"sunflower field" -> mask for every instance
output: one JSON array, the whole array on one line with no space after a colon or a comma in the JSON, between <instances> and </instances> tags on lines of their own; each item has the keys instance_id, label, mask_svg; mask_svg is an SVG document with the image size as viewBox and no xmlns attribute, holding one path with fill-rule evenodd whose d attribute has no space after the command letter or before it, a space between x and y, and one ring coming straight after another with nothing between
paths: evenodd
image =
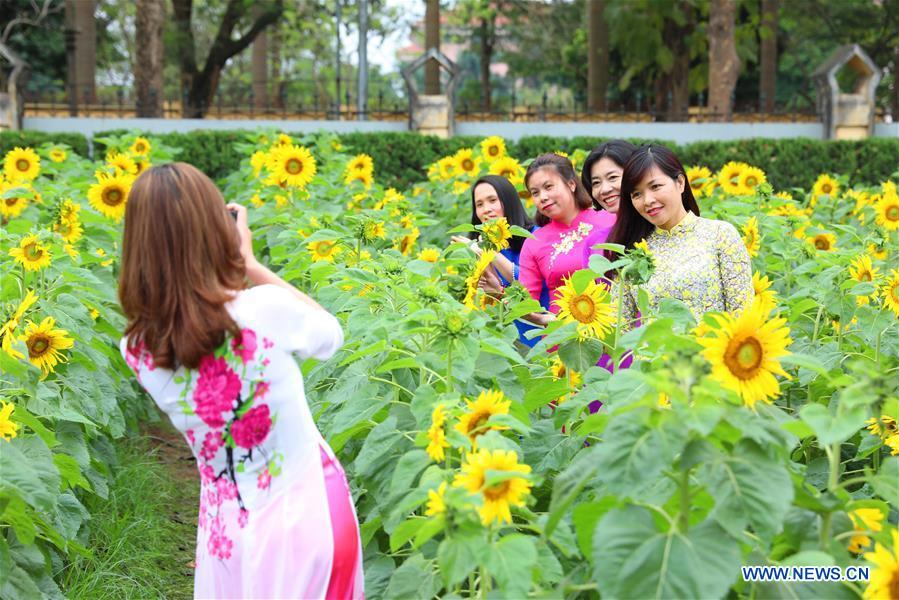
<instances>
[{"instance_id":1,"label":"sunflower field","mask_svg":"<svg viewBox=\"0 0 899 600\"><path fill-rule=\"evenodd\" d=\"M643 298L641 327L622 322L615 291L594 282L609 269L638 284L653 270L652 254L640 246L611 262L597 256L562 289L560 315L533 350L516 343L515 319L539 307L517 283L500 298L485 295L476 285L491 256L523 231L500 221L483 226L484 252L478 259L465 244L449 244L450 234L470 231L470 182L487 172L510 178L532 210L522 183L527 157L509 157L503 139L494 137L435 162L422 182L407 189L384 188L378 181L378 156L348 154L333 135L296 137L259 131L236 143L242 166L218 182L227 200L247 204L258 257L341 318L347 343L330 361L303 363L307 395L320 428L346 468L361 525L367 597L899 598L899 334L899 215L898 174L876 186L855 185L838 173L822 173L812 189L773 190L762 166L730 163L715 173L698 164L687 171L704 216L730 221L742 232L753 263L756 299L740 317L712 313L697 324L684 304L668 299L653 313ZM117 460L112 442L154 411L118 353L118 340L125 323L115 301L121 227L131 183L148 166L177 159L178 150L150 137L123 135L100 140L110 153L95 163L53 143L8 152L0 185L0 326L0 597L63 597L59 583L74 558L93 552L87 496L104 498ZM740 576L742 566L869 566L871 580L832 582L747 582ZM604 352L618 365L632 355L630 367L607 370L595 365ZM570 155L577 169L588 149ZM604 406L593 415L586 408L595 400Z\"/></svg>"}]
</instances>

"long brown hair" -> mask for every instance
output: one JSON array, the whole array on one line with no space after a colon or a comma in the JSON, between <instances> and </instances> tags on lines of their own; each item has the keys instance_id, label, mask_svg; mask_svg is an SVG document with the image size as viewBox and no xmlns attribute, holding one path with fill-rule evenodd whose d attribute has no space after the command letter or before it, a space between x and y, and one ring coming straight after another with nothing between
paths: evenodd
<instances>
[{"instance_id":1,"label":"long brown hair","mask_svg":"<svg viewBox=\"0 0 899 600\"><path fill-rule=\"evenodd\" d=\"M227 332L239 337L239 329L225 308L233 292L244 287L245 265L240 252L237 228L216 185L198 169L186 163L174 163L154 167L142 173L134 183L129 195L124 228L121 273L119 283L119 299L128 322L125 332L131 347L142 344L157 366L172 369L182 365L192 369L197 367L202 357L211 353L224 342Z\"/></svg>"},{"instance_id":2,"label":"long brown hair","mask_svg":"<svg viewBox=\"0 0 899 600\"><path fill-rule=\"evenodd\" d=\"M565 183L575 182L576 186L573 192L576 206L581 210L592 208L600 211L600 206L591 196L577 175L570 160L560 155L553 153L546 153L535 158L528 167L524 179L526 189L530 178L538 170L544 168L552 168ZM541 227L547 225L551 220L535 208L535 215L534 222Z\"/></svg>"}]
</instances>

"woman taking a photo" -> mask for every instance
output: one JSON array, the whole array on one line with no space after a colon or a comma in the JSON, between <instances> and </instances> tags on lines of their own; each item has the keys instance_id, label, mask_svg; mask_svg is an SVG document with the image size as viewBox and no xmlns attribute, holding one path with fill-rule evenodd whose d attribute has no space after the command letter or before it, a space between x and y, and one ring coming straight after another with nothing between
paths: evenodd
<instances>
[{"instance_id":1,"label":"woman taking a photo","mask_svg":"<svg viewBox=\"0 0 899 600\"><path fill-rule=\"evenodd\" d=\"M593 198L601 208L613 214L617 214L620 197L621 180L624 166L637 147L625 140L611 140L596 147L586 158L582 169L581 180L585 188L590 191Z\"/></svg>"},{"instance_id":2,"label":"woman taking a photo","mask_svg":"<svg viewBox=\"0 0 899 600\"><path fill-rule=\"evenodd\" d=\"M125 223L119 296L128 324L120 348L140 383L183 435L195 456L201 480L194 595L199 598L362 598L363 584L358 526L344 471L316 427L305 398L302 375L294 357L326 360L343 344L340 322L312 299L281 279L254 258L245 207L226 204L213 182L190 164L178 163L150 168L139 176L131 189Z\"/></svg>"},{"instance_id":3,"label":"woman taking a photo","mask_svg":"<svg viewBox=\"0 0 899 600\"><path fill-rule=\"evenodd\" d=\"M538 214L548 222L523 243L520 261L520 281L535 300L539 300L544 285L548 288L551 314L532 314L530 319L544 326L553 319L559 308L555 303L556 291L573 272L589 267L590 255L602 253L592 246L605 242L615 222L615 215L607 211L594 210L593 200L582 184L568 159L555 154L542 154L529 165L525 177L525 185L533 197Z\"/></svg>"},{"instance_id":4,"label":"woman taking a photo","mask_svg":"<svg viewBox=\"0 0 899 600\"><path fill-rule=\"evenodd\" d=\"M643 287L648 293L651 307L656 310L662 298L673 298L685 302L698 322L707 311L740 313L753 299L750 258L741 237L734 226L727 222L702 218L681 162L668 148L658 145L645 145L636 150L625 165L622 181L617 222L608 241L630 249L643 240L655 260L656 270ZM629 325L637 316L637 289L623 281L623 317Z\"/></svg>"}]
</instances>

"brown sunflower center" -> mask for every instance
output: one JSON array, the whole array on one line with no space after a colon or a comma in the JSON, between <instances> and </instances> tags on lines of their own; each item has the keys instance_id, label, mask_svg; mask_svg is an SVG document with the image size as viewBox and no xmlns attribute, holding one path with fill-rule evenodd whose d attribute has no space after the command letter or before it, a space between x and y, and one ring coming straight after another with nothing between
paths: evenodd
<instances>
[{"instance_id":1,"label":"brown sunflower center","mask_svg":"<svg viewBox=\"0 0 899 600\"><path fill-rule=\"evenodd\" d=\"M145 153L147 149L144 143L142 142L137 142L135 145L135 152L139 154L141 154Z\"/></svg>"},{"instance_id":2,"label":"brown sunflower center","mask_svg":"<svg viewBox=\"0 0 899 600\"><path fill-rule=\"evenodd\" d=\"M35 242L31 242L23 247L23 253L26 259L30 261L37 261L41 259L45 251Z\"/></svg>"},{"instance_id":3,"label":"brown sunflower center","mask_svg":"<svg viewBox=\"0 0 899 600\"><path fill-rule=\"evenodd\" d=\"M829 195L832 191L832 189L833 189L831 185L826 183L822 185L821 190L823 194Z\"/></svg>"},{"instance_id":4,"label":"brown sunflower center","mask_svg":"<svg viewBox=\"0 0 899 600\"><path fill-rule=\"evenodd\" d=\"M303 170L303 164L299 159L295 158L290 158L287 162L285 166L286 171L292 175L296 175L300 174Z\"/></svg>"},{"instance_id":5,"label":"brown sunflower center","mask_svg":"<svg viewBox=\"0 0 899 600\"><path fill-rule=\"evenodd\" d=\"M474 162L470 159L464 159L462 162L462 167L465 171L469 171L473 170L474 166Z\"/></svg>"},{"instance_id":6,"label":"brown sunflower center","mask_svg":"<svg viewBox=\"0 0 899 600\"><path fill-rule=\"evenodd\" d=\"M499 147L494 145L488 148L488 154L491 156L495 156L499 155Z\"/></svg>"},{"instance_id":7,"label":"brown sunflower center","mask_svg":"<svg viewBox=\"0 0 899 600\"><path fill-rule=\"evenodd\" d=\"M32 359L38 358L45 354L51 347L52 340L44 334L39 333L30 337L27 343L29 354Z\"/></svg>"},{"instance_id":8,"label":"brown sunflower center","mask_svg":"<svg viewBox=\"0 0 899 600\"><path fill-rule=\"evenodd\" d=\"M118 187L110 187L105 189L102 195L102 202L108 206L115 207L122 203L124 196L123 191Z\"/></svg>"},{"instance_id":9,"label":"brown sunflower center","mask_svg":"<svg viewBox=\"0 0 899 600\"><path fill-rule=\"evenodd\" d=\"M331 252L333 246L333 242L321 241L323 242L319 242L316 248L316 252L321 256L328 256Z\"/></svg>"},{"instance_id":10,"label":"brown sunflower center","mask_svg":"<svg viewBox=\"0 0 899 600\"><path fill-rule=\"evenodd\" d=\"M746 183L749 187L756 187L758 184L758 180L753 176L751 176L747 178Z\"/></svg>"},{"instance_id":11,"label":"brown sunflower center","mask_svg":"<svg viewBox=\"0 0 899 600\"><path fill-rule=\"evenodd\" d=\"M595 315L596 309L594 301L588 295L582 294L572 299L570 303L570 310L573 317L578 321L582 323L591 323Z\"/></svg>"},{"instance_id":12,"label":"brown sunflower center","mask_svg":"<svg viewBox=\"0 0 899 600\"><path fill-rule=\"evenodd\" d=\"M899 598L899 568L894 567L888 587L889 591L888 596L890 598Z\"/></svg>"},{"instance_id":13,"label":"brown sunflower center","mask_svg":"<svg viewBox=\"0 0 899 600\"><path fill-rule=\"evenodd\" d=\"M744 380L750 379L757 373L763 358L763 349L761 343L753 336L742 338L736 338L730 341L725 351L724 357L724 361L730 372L739 379Z\"/></svg>"},{"instance_id":14,"label":"brown sunflower center","mask_svg":"<svg viewBox=\"0 0 899 600\"><path fill-rule=\"evenodd\" d=\"M816 236L814 240L814 244L816 249L821 250L829 250L831 246L830 241L826 237L822 236Z\"/></svg>"},{"instance_id":15,"label":"brown sunflower center","mask_svg":"<svg viewBox=\"0 0 899 600\"><path fill-rule=\"evenodd\" d=\"M482 430L482 426L488 421L491 415L489 412L484 411L473 414L468 425L468 435L472 437L478 436L486 432Z\"/></svg>"},{"instance_id":16,"label":"brown sunflower center","mask_svg":"<svg viewBox=\"0 0 899 600\"><path fill-rule=\"evenodd\" d=\"M888 207L885 211L885 216L887 220L892 221L899 221L899 205L894 204Z\"/></svg>"},{"instance_id":17,"label":"brown sunflower center","mask_svg":"<svg viewBox=\"0 0 899 600\"><path fill-rule=\"evenodd\" d=\"M500 175L504 177L509 178L514 175L513 171L510 169L503 169L500 173Z\"/></svg>"},{"instance_id":18,"label":"brown sunflower center","mask_svg":"<svg viewBox=\"0 0 899 600\"><path fill-rule=\"evenodd\" d=\"M487 500L494 501L507 497L511 482L510 480L506 480L491 486L487 487L482 491Z\"/></svg>"},{"instance_id":19,"label":"brown sunflower center","mask_svg":"<svg viewBox=\"0 0 899 600\"><path fill-rule=\"evenodd\" d=\"M17 169L22 172L26 172L30 169L31 165L30 161L25 159L21 158L16 161L15 165Z\"/></svg>"},{"instance_id":20,"label":"brown sunflower center","mask_svg":"<svg viewBox=\"0 0 899 600\"><path fill-rule=\"evenodd\" d=\"M20 198L6 198L5 201L6 206L11 207L15 206L20 200Z\"/></svg>"},{"instance_id":21,"label":"brown sunflower center","mask_svg":"<svg viewBox=\"0 0 899 600\"><path fill-rule=\"evenodd\" d=\"M858 278L859 281L867 281L869 282L873 280L871 273L866 270L859 273Z\"/></svg>"}]
</instances>

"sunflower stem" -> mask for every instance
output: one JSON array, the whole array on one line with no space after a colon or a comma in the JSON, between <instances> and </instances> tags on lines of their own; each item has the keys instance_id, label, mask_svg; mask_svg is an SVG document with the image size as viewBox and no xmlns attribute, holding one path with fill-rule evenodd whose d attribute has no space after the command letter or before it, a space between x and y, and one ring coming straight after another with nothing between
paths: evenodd
<instances>
[{"instance_id":1,"label":"sunflower stem","mask_svg":"<svg viewBox=\"0 0 899 600\"><path fill-rule=\"evenodd\" d=\"M614 338L614 344L612 354L612 371L613 373L618 370L618 361L620 357L620 351L618 347L618 343L622 321L623 280L623 271L618 271L618 278L616 308L616 326Z\"/></svg>"},{"instance_id":2,"label":"sunflower stem","mask_svg":"<svg viewBox=\"0 0 899 600\"><path fill-rule=\"evenodd\" d=\"M678 516L678 529L683 534L687 533L689 526L689 517L691 497L690 496L690 468L682 469L680 483L680 508Z\"/></svg>"},{"instance_id":3,"label":"sunflower stem","mask_svg":"<svg viewBox=\"0 0 899 600\"><path fill-rule=\"evenodd\" d=\"M838 491L839 485L840 450L841 444L838 442L824 447L828 458L829 466L828 484L827 489L833 494ZM829 544L833 511L828 511L823 515L821 527L820 531L819 544L823 551L827 551Z\"/></svg>"},{"instance_id":4,"label":"sunflower stem","mask_svg":"<svg viewBox=\"0 0 899 600\"><path fill-rule=\"evenodd\" d=\"M820 305L815 319L813 334L811 341L813 343L815 342L818 336L821 318L824 310L824 305Z\"/></svg>"},{"instance_id":5,"label":"sunflower stem","mask_svg":"<svg viewBox=\"0 0 899 600\"><path fill-rule=\"evenodd\" d=\"M447 371L446 374L446 383L447 391L450 392L454 391L454 384L452 376L453 343L454 344L453 340L450 340L448 346L446 364Z\"/></svg>"}]
</instances>

